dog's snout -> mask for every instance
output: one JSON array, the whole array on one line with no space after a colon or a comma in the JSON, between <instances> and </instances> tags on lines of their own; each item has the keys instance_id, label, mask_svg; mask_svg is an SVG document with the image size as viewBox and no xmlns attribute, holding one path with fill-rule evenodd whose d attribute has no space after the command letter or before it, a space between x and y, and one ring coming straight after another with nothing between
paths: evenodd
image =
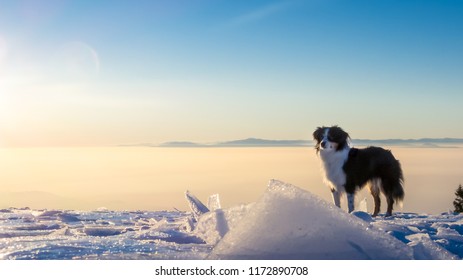
<instances>
[{"instance_id":1,"label":"dog's snout","mask_svg":"<svg viewBox=\"0 0 463 280\"><path fill-rule=\"evenodd\" d=\"M327 148L326 147L327 142L324 140L320 142L320 146L323 148Z\"/></svg>"}]
</instances>

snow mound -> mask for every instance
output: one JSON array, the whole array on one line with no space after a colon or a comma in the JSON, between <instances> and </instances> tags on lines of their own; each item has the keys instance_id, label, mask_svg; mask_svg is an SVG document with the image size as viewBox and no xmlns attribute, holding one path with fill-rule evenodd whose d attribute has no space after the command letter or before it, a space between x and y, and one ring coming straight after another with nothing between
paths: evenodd
<instances>
[{"instance_id":1,"label":"snow mound","mask_svg":"<svg viewBox=\"0 0 463 280\"><path fill-rule=\"evenodd\" d=\"M338 259L413 259L413 249L391 236L382 231L378 231L362 220L345 212L308 192L291 185L275 180L271 180L267 190L264 194L240 220L225 235L216 245L208 257L212 259L325 259L333 260Z\"/></svg>"}]
</instances>

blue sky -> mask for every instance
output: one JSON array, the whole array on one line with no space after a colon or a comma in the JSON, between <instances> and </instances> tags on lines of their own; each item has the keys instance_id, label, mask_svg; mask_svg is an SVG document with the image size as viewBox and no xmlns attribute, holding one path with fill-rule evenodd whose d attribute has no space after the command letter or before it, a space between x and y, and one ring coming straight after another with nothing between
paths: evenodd
<instances>
[{"instance_id":1,"label":"blue sky","mask_svg":"<svg viewBox=\"0 0 463 280\"><path fill-rule=\"evenodd\" d=\"M337 124L347 129L354 138L372 138L463 137L461 106L463 102L463 1L394 0L336 1L242 1L202 0L192 1L69 1L0 1L0 146L40 146L109 145L148 142L158 143L173 140L207 142L253 137L277 139L309 139L315 126Z\"/></svg>"}]
</instances>

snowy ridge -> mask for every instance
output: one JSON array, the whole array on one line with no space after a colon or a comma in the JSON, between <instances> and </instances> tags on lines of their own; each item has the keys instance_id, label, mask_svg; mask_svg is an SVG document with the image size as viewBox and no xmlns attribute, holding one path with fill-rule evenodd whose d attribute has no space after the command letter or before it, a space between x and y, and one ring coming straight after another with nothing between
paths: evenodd
<instances>
[{"instance_id":1,"label":"snowy ridge","mask_svg":"<svg viewBox=\"0 0 463 280\"><path fill-rule=\"evenodd\" d=\"M218 197L211 197L210 210L198 199L190 194L186 197L192 209L201 209L196 214L197 222L193 217L194 213L175 211L110 211L104 208L93 211L40 210L8 208L0 210L0 259L212 259L461 259L463 255L463 215L448 213L433 215L406 213L395 213L393 217L372 217L363 211L348 214L306 191L273 179L266 192L254 203L221 209Z\"/></svg>"}]
</instances>

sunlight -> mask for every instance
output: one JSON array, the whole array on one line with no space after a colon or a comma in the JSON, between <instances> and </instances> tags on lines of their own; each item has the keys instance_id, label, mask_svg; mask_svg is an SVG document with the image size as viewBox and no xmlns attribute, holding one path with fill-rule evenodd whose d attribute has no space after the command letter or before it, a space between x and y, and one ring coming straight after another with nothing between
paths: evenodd
<instances>
[{"instance_id":1,"label":"sunlight","mask_svg":"<svg viewBox=\"0 0 463 280\"><path fill-rule=\"evenodd\" d=\"M13 110L14 110L12 102L11 103L9 92L10 88L7 82L2 78L0 78L0 147L4 147L8 146L7 140L6 140L8 132L11 126L10 122ZM1 56L0 61L1 63Z\"/></svg>"},{"instance_id":2,"label":"sunlight","mask_svg":"<svg viewBox=\"0 0 463 280\"><path fill-rule=\"evenodd\" d=\"M66 78L77 79L82 79L97 77L100 71L100 60L98 54L92 46L82 41L75 41L64 44L55 57L55 65L56 69L53 69L60 75L66 75Z\"/></svg>"},{"instance_id":3,"label":"sunlight","mask_svg":"<svg viewBox=\"0 0 463 280\"><path fill-rule=\"evenodd\" d=\"M6 39L5 40L0 33L0 68L2 65L2 63L5 58L6 58L7 52L8 51Z\"/></svg>"}]
</instances>

